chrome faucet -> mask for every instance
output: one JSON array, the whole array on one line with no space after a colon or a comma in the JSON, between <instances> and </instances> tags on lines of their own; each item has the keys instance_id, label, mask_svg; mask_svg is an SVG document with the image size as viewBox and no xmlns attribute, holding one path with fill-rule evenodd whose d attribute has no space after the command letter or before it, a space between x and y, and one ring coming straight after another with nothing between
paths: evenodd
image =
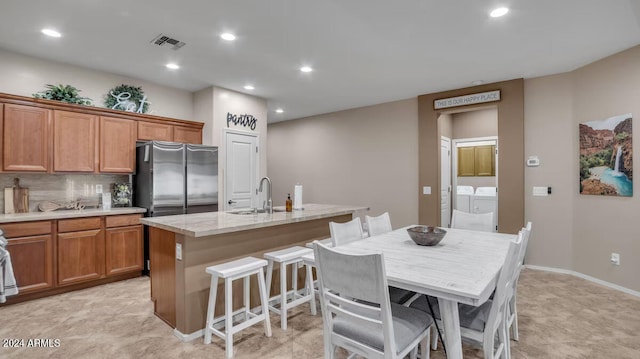
<instances>
[{"instance_id":1,"label":"chrome faucet","mask_svg":"<svg viewBox=\"0 0 640 359\"><path fill-rule=\"evenodd\" d=\"M268 197L266 202L267 203L263 202L263 210L267 211L268 209L268 213L272 214L273 212L272 197L272 184L271 180L267 177L263 177L260 181L259 189L259 193L263 191L263 182L266 180L268 183L268 194L267 192Z\"/></svg>"}]
</instances>

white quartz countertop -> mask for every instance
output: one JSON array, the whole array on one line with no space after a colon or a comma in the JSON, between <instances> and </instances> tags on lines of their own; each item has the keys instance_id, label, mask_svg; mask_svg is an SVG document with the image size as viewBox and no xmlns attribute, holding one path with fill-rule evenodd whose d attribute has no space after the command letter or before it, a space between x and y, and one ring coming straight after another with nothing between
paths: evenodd
<instances>
[{"instance_id":1,"label":"white quartz countertop","mask_svg":"<svg viewBox=\"0 0 640 359\"><path fill-rule=\"evenodd\" d=\"M272 214L265 213L247 214L243 215L226 212L212 212L204 213L142 218L140 222L146 225L170 231L192 237L199 237L279 225L324 218L341 215L358 213L368 211L369 207L343 205L315 204L308 203L303 205L304 210L296 210L292 212L276 211ZM277 210L283 210L283 207L276 207Z\"/></svg>"},{"instance_id":2,"label":"white quartz countertop","mask_svg":"<svg viewBox=\"0 0 640 359\"><path fill-rule=\"evenodd\" d=\"M117 208L113 208L109 210L95 209L69 210L61 210L45 212L34 212L11 214L0 214L0 223L22 222L44 220L49 220L73 218L100 216L105 216L129 214L141 213L145 213L147 209L136 207L121 207Z\"/></svg>"}]
</instances>

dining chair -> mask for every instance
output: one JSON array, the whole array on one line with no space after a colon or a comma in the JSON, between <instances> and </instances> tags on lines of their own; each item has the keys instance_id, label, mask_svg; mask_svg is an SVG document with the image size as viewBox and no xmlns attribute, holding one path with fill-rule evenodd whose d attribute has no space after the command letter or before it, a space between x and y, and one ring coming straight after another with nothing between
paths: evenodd
<instances>
[{"instance_id":1,"label":"dining chair","mask_svg":"<svg viewBox=\"0 0 640 359\"><path fill-rule=\"evenodd\" d=\"M532 222L529 221L523 231L524 232L522 244L519 253L511 289L508 297L507 320L507 334L511 336L509 337L515 341L519 341L518 326L517 303L517 285L520 274L524 266L524 259L528 242L532 229Z\"/></svg>"},{"instance_id":2,"label":"dining chair","mask_svg":"<svg viewBox=\"0 0 640 359\"><path fill-rule=\"evenodd\" d=\"M471 230L479 231L492 232L494 231L494 212L484 213L470 213L461 211L454 209L452 215L451 228Z\"/></svg>"},{"instance_id":3,"label":"dining chair","mask_svg":"<svg viewBox=\"0 0 640 359\"><path fill-rule=\"evenodd\" d=\"M375 217L369 216L365 216L365 221L367 225L369 236L373 236L383 234L392 231L391 221L388 212L387 212ZM407 302L416 293L407 290L391 286L389 288L390 302L402 304Z\"/></svg>"},{"instance_id":4,"label":"dining chair","mask_svg":"<svg viewBox=\"0 0 640 359\"><path fill-rule=\"evenodd\" d=\"M331 239L334 246L343 245L356 240L362 240L364 237L360 218L357 217L350 221L342 223L334 222L329 222Z\"/></svg>"},{"instance_id":5,"label":"dining chair","mask_svg":"<svg viewBox=\"0 0 640 359\"><path fill-rule=\"evenodd\" d=\"M463 304L458 304L461 337L466 341L483 348L484 358L489 359L501 358L510 359L510 345L507 330L507 319L508 295L510 291L519 256L519 252L523 243L524 231L520 231L516 240L510 243L508 252L503 265L499 273L493 298L488 300L480 306L474 306ZM410 307L422 310L428 313L433 309L435 320L441 323L441 318L437 298L423 295L413 302ZM431 348L435 349L435 343ZM497 347L495 340L497 336Z\"/></svg>"},{"instance_id":6,"label":"dining chair","mask_svg":"<svg viewBox=\"0 0 640 359\"><path fill-rule=\"evenodd\" d=\"M365 221L367 225L369 236L373 236L386 233L392 231L391 221L390 220L389 214L390 213L386 212L378 216L374 217L366 215L365 217Z\"/></svg>"},{"instance_id":7,"label":"dining chair","mask_svg":"<svg viewBox=\"0 0 640 359\"><path fill-rule=\"evenodd\" d=\"M409 354L412 359L417 358L417 350L420 345L422 359L428 359L430 354L428 346L430 335L429 331L434 319L425 312L390 302L387 289L388 285L385 269L383 254L347 254L339 252L339 248L329 248L315 241L314 249L320 292L320 300L323 318L324 350L325 358L334 358L336 348L341 347L355 354L368 358L403 358Z\"/></svg>"}]
</instances>

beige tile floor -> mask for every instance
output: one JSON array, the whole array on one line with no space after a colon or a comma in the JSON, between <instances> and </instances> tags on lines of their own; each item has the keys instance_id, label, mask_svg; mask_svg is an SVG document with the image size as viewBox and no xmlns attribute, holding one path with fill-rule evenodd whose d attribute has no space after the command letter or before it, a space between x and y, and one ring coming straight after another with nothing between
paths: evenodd
<instances>
[{"instance_id":1,"label":"beige tile floor","mask_svg":"<svg viewBox=\"0 0 640 359\"><path fill-rule=\"evenodd\" d=\"M154 316L149 298L149 278L143 277L0 308L0 339L23 339L25 347L17 348L0 347L0 358L224 358L224 346L221 340L215 338L213 344L206 346L201 339L186 343L179 341L172 333L172 329ZM513 358L575 359L582 358L640 358L640 299L569 275L525 270L519 284L520 342L512 342ZM278 316L271 315L273 337L265 338L260 324L235 335L236 358L323 358L321 316L311 316L306 305L294 310L290 315L288 331L281 331ZM28 347L28 339L59 339L59 348ZM482 351L464 344L464 358L482 358ZM431 357L436 359L445 358L440 345L440 350L431 353ZM342 351L339 357L346 357Z\"/></svg>"}]
</instances>

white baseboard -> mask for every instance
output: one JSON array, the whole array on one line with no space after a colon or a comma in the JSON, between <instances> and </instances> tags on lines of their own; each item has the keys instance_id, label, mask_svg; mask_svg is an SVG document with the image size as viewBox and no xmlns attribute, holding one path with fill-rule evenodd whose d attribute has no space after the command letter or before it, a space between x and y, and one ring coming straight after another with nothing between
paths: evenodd
<instances>
[{"instance_id":1,"label":"white baseboard","mask_svg":"<svg viewBox=\"0 0 640 359\"><path fill-rule=\"evenodd\" d=\"M174 329L173 334L182 341L185 342L191 341L199 338L203 336L204 334L204 329L199 330L195 332L188 334L184 334L179 331L176 329Z\"/></svg>"},{"instance_id":2,"label":"white baseboard","mask_svg":"<svg viewBox=\"0 0 640 359\"><path fill-rule=\"evenodd\" d=\"M604 286L613 289L635 296L640 298L640 292L612 283L578 272L570 270L542 266L532 265L525 265L525 268L530 269L550 272L566 274L572 275Z\"/></svg>"}]
</instances>

